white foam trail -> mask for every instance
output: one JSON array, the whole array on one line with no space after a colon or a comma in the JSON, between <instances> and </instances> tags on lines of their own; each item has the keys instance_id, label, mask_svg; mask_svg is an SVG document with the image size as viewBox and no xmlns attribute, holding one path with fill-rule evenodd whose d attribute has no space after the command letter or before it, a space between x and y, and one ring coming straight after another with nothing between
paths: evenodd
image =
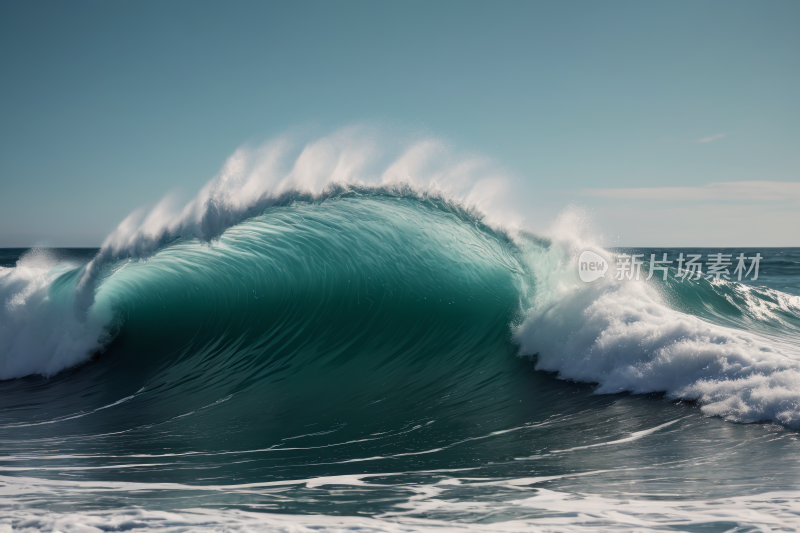
<instances>
[{"instance_id":1,"label":"white foam trail","mask_svg":"<svg viewBox=\"0 0 800 533\"><path fill-rule=\"evenodd\" d=\"M126 402L134 398L135 394L120 399L110 404L106 405L84 412L80 412L48 420L28 423L13 423L0 426L0 429L46 425L59 423L64 421L71 420L88 416L103 410L111 408Z\"/></svg>"},{"instance_id":2,"label":"white foam trail","mask_svg":"<svg viewBox=\"0 0 800 533\"><path fill-rule=\"evenodd\" d=\"M576 253L584 247L599 247L591 241L572 236L577 233L556 227L551 247L527 254L527 261L537 280L536 300L524 321L517 327L515 333L523 354L537 354L537 368L556 372L565 379L599 384L598 393L636 392L666 392L669 397L697 400L705 413L740 422L772 420L793 428L800 428L800 351L794 345L748 332L712 324L694 316L671 309L654 287L643 282L617 282L609 278L587 284L580 281L575 268ZM577 218L567 217L570 224Z\"/></svg>"},{"instance_id":3,"label":"white foam trail","mask_svg":"<svg viewBox=\"0 0 800 533\"><path fill-rule=\"evenodd\" d=\"M658 431L666 427L668 427L678 422L683 419L676 419L649 429L633 432L627 437L620 439L587 445L573 447L561 450L551 450L550 454L562 453L599 447L610 446L626 443L641 439Z\"/></svg>"}]
</instances>

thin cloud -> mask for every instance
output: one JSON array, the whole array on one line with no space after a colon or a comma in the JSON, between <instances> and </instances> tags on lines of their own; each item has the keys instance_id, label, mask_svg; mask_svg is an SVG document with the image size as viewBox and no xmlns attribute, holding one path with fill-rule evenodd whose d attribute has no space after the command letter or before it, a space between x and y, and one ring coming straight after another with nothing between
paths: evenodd
<instances>
[{"instance_id":1,"label":"thin cloud","mask_svg":"<svg viewBox=\"0 0 800 533\"><path fill-rule=\"evenodd\" d=\"M758 201L767 202L800 202L800 182L746 181L732 182L714 183L698 187L659 187L637 188L599 188L579 189L578 194L591 197L624 200L696 201L741 201L754 202Z\"/></svg>"},{"instance_id":2,"label":"thin cloud","mask_svg":"<svg viewBox=\"0 0 800 533\"><path fill-rule=\"evenodd\" d=\"M726 136L728 134L726 133L719 133L710 136L695 140L694 142L699 143L708 143L722 138Z\"/></svg>"}]
</instances>

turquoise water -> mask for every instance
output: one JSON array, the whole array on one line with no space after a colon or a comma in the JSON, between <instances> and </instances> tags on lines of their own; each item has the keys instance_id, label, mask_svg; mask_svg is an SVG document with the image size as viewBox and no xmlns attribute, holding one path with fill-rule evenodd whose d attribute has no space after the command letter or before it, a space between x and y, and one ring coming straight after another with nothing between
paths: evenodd
<instances>
[{"instance_id":1,"label":"turquoise water","mask_svg":"<svg viewBox=\"0 0 800 533\"><path fill-rule=\"evenodd\" d=\"M580 285L567 246L523 234L511 238L448 202L401 195L344 193L321 201L290 201L236 222L211 240L183 237L163 239L152 253L91 262L98 250L0 250L2 296L0 410L0 523L19 529L73 530L85 526L100 530L327 529L407 530L445 528L739 531L798 526L800 507L800 356L800 249L764 249L759 280L753 283L669 282ZM88 309L75 294L95 270Z\"/></svg>"}]
</instances>

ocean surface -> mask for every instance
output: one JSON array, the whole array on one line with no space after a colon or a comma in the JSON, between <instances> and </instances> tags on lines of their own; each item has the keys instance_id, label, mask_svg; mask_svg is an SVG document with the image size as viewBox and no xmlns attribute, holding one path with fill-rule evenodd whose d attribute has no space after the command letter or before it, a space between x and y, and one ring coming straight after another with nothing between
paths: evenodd
<instances>
[{"instance_id":1,"label":"ocean surface","mask_svg":"<svg viewBox=\"0 0 800 533\"><path fill-rule=\"evenodd\" d=\"M322 199L292 198L234 220L209 240L163 233L136 255L96 249L2 249L0 259L0 531L265 531L795 531L800 517L800 248L614 250L645 254L645 271L651 253L762 254L757 281L681 281L675 278L619 282L609 276L589 285L578 280L575 247L522 232L513 237L489 227L467 210L433 197L374 190L341 190Z\"/></svg>"}]
</instances>

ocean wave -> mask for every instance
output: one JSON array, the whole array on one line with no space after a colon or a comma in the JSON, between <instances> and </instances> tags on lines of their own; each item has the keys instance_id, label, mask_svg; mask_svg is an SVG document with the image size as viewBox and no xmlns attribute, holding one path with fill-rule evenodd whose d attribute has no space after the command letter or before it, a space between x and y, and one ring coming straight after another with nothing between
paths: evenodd
<instances>
[{"instance_id":1,"label":"ocean wave","mask_svg":"<svg viewBox=\"0 0 800 533\"><path fill-rule=\"evenodd\" d=\"M83 362L104 350L184 377L163 386L175 395L197 394L237 380L240 387L253 387L261 380L319 380L308 369L329 373L355 358L366 372L416 376L420 392L458 367L480 373L492 364L485 346L503 346L537 358L537 367L566 379L599 384L597 393L664 392L670 397L697 400L706 413L741 422L769 420L800 428L800 352L796 343L800 305L796 296L734 283L689 285L601 281L592 285L579 282L573 264L578 250L602 245L591 223L578 211L568 210L544 239L524 231L519 217L503 206L502 179L485 161L456 159L430 140L399 151L399 156L374 155L375 147L350 131L294 149L282 139L258 149L236 151L216 178L183 207L173 208L168 201L130 215L106 240L97 255L86 264L64 263L42 251L28 252L14 268L0 270L0 380L38 374L49 376ZM422 376L413 369L422 362L437 369ZM381 352L380 365L369 366L369 350Z\"/></svg>"}]
</instances>

